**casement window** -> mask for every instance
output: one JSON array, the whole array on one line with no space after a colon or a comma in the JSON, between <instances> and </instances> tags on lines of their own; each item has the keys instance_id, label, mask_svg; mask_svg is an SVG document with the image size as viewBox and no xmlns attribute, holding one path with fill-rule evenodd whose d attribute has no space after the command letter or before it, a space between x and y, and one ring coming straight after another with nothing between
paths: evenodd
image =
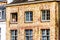
<instances>
[{"instance_id":1,"label":"casement window","mask_svg":"<svg viewBox=\"0 0 60 40\"><path fill-rule=\"evenodd\" d=\"M0 10L0 20L5 20L5 11L4 10Z\"/></svg>"},{"instance_id":2,"label":"casement window","mask_svg":"<svg viewBox=\"0 0 60 40\"><path fill-rule=\"evenodd\" d=\"M26 40L33 40L33 30L25 30L25 34Z\"/></svg>"},{"instance_id":3,"label":"casement window","mask_svg":"<svg viewBox=\"0 0 60 40\"><path fill-rule=\"evenodd\" d=\"M32 22L33 20L33 12L31 11L26 11L25 14L25 22Z\"/></svg>"},{"instance_id":4,"label":"casement window","mask_svg":"<svg viewBox=\"0 0 60 40\"><path fill-rule=\"evenodd\" d=\"M50 40L50 30L49 29L45 30L47 29L43 29L42 32L42 40Z\"/></svg>"},{"instance_id":5,"label":"casement window","mask_svg":"<svg viewBox=\"0 0 60 40\"><path fill-rule=\"evenodd\" d=\"M42 10L42 21L49 21L50 19L50 10Z\"/></svg>"},{"instance_id":6,"label":"casement window","mask_svg":"<svg viewBox=\"0 0 60 40\"><path fill-rule=\"evenodd\" d=\"M17 13L11 13L11 22L17 22Z\"/></svg>"},{"instance_id":7,"label":"casement window","mask_svg":"<svg viewBox=\"0 0 60 40\"><path fill-rule=\"evenodd\" d=\"M17 40L17 30L11 30L11 40Z\"/></svg>"}]
</instances>

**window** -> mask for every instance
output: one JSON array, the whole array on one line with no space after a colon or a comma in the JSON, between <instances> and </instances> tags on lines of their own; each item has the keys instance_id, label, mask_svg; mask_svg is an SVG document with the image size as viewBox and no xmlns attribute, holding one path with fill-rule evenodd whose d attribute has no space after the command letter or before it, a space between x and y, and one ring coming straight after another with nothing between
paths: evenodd
<instances>
[{"instance_id":1,"label":"window","mask_svg":"<svg viewBox=\"0 0 60 40\"><path fill-rule=\"evenodd\" d=\"M32 11L28 11L26 12L25 13L25 22L32 22L33 20L33 12Z\"/></svg>"},{"instance_id":2,"label":"window","mask_svg":"<svg viewBox=\"0 0 60 40\"><path fill-rule=\"evenodd\" d=\"M33 35L32 30L25 30L26 36L26 40L33 40Z\"/></svg>"},{"instance_id":3,"label":"window","mask_svg":"<svg viewBox=\"0 0 60 40\"><path fill-rule=\"evenodd\" d=\"M0 11L0 19L2 19L2 11Z\"/></svg>"},{"instance_id":4,"label":"window","mask_svg":"<svg viewBox=\"0 0 60 40\"><path fill-rule=\"evenodd\" d=\"M42 10L42 21L49 21L50 19L50 10Z\"/></svg>"},{"instance_id":5,"label":"window","mask_svg":"<svg viewBox=\"0 0 60 40\"><path fill-rule=\"evenodd\" d=\"M13 22L17 22L17 13L12 13L11 16L11 21Z\"/></svg>"},{"instance_id":6,"label":"window","mask_svg":"<svg viewBox=\"0 0 60 40\"><path fill-rule=\"evenodd\" d=\"M4 10L0 10L0 20L4 20L5 18L5 14Z\"/></svg>"},{"instance_id":7,"label":"window","mask_svg":"<svg viewBox=\"0 0 60 40\"><path fill-rule=\"evenodd\" d=\"M17 40L17 30L11 30L11 40Z\"/></svg>"},{"instance_id":8,"label":"window","mask_svg":"<svg viewBox=\"0 0 60 40\"><path fill-rule=\"evenodd\" d=\"M42 30L42 40L50 40L50 30L46 29L48 30Z\"/></svg>"}]
</instances>

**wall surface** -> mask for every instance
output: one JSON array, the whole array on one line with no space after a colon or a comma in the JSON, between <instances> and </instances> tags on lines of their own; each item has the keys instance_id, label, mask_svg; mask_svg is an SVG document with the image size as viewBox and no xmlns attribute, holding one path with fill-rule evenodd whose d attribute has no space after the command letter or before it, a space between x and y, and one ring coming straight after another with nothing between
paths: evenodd
<instances>
[{"instance_id":1,"label":"wall surface","mask_svg":"<svg viewBox=\"0 0 60 40\"><path fill-rule=\"evenodd\" d=\"M6 40L6 22L0 22L1 34L1 40Z\"/></svg>"},{"instance_id":2,"label":"wall surface","mask_svg":"<svg viewBox=\"0 0 60 40\"><path fill-rule=\"evenodd\" d=\"M7 35L6 33L7 37L6 39L9 40L11 39L10 35L11 37L10 32L10 30L15 30L13 29L18 30L18 40L25 40L25 34L24 30L27 29L32 29L33 31L33 40L41 40L42 38L41 33L41 29L50 29L50 40L57 40L58 36L57 38L58 34L57 36L57 28L56 24L57 20L56 22L57 16L56 14L58 13L57 9L58 10L57 2L39 2L41 3L31 4L27 4L23 5L25 4L16 6L10 6L6 7L6 14L7 22L6 20L7 24ZM50 21L43 22L41 19L42 14L41 16L41 10L50 10ZM25 20L25 14L24 16L25 11L33 11L33 21L30 23L26 23ZM18 14L18 22L16 23L10 23L10 19L11 15L10 17L11 13L15 13L16 11Z\"/></svg>"}]
</instances>

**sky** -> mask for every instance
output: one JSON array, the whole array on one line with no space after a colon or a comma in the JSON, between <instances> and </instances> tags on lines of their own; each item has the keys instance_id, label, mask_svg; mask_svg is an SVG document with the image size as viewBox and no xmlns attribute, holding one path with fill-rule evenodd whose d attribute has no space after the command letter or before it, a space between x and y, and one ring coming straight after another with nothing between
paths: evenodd
<instances>
[{"instance_id":1,"label":"sky","mask_svg":"<svg viewBox=\"0 0 60 40\"><path fill-rule=\"evenodd\" d=\"M11 1L12 3L12 0L7 0L9 4Z\"/></svg>"}]
</instances>

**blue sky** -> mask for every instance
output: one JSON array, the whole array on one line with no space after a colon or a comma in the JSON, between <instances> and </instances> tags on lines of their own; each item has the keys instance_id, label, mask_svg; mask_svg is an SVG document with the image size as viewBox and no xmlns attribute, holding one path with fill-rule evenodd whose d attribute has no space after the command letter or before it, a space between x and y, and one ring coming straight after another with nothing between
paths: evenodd
<instances>
[{"instance_id":1,"label":"blue sky","mask_svg":"<svg viewBox=\"0 0 60 40\"><path fill-rule=\"evenodd\" d=\"M9 4L11 1L12 3L12 0L7 0Z\"/></svg>"}]
</instances>

